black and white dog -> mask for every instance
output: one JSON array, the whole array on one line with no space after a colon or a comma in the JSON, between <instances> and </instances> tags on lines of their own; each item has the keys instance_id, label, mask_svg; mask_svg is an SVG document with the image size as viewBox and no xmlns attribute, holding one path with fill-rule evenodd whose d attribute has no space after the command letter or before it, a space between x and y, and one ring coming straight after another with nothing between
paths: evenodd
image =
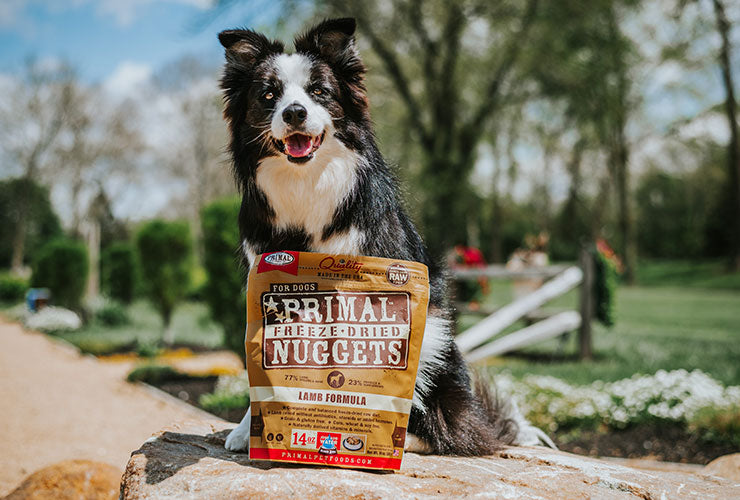
<instances>
[{"instance_id":1,"label":"black and white dog","mask_svg":"<svg viewBox=\"0 0 740 500\"><path fill-rule=\"evenodd\" d=\"M327 20L295 39L295 54L285 54L283 44L250 30L226 30L218 36L227 53L222 85L225 97L224 115L231 131L230 149L243 197L239 221L245 259L250 266L261 253L282 250L306 251L374 256L423 262L429 267L431 285L430 304L410 419L407 450L439 454L488 455L507 443L532 444L531 428L510 405L500 405L483 384L474 384L463 359L454 342L443 269L429 257L420 236L401 205L395 180L375 144L364 82L365 69L354 43L355 20L346 18ZM232 451L248 448L250 413L227 438L226 447Z\"/></svg>"}]
</instances>

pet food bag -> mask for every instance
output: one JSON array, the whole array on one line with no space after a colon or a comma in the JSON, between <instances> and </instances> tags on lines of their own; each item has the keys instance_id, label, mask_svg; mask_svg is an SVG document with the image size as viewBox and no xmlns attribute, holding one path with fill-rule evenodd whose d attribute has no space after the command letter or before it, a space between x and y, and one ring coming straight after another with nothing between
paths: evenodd
<instances>
[{"instance_id":1,"label":"pet food bag","mask_svg":"<svg viewBox=\"0 0 740 500\"><path fill-rule=\"evenodd\" d=\"M428 270L422 263L379 258L282 251L262 254L248 277L246 353L251 405L250 459L330 465L342 467L396 470L400 468L424 331L429 295Z\"/></svg>"}]
</instances>

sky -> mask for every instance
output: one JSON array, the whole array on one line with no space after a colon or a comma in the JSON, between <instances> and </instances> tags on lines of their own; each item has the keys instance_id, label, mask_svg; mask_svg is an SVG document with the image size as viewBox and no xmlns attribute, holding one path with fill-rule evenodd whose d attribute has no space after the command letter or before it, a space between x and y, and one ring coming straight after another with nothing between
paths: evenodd
<instances>
[{"instance_id":1,"label":"sky","mask_svg":"<svg viewBox=\"0 0 740 500\"><path fill-rule=\"evenodd\" d=\"M139 113L137 126L148 144L172 135L176 128L172 123L175 94L151 92L152 77L183 56L195 56L217 72L223 61L223 50L216 37L220 30L238 27L251 27L275 36L274 27L278 15L277 2L266 0L223 0L227 7L213 8L214 0L0 0L0 78L21 77L26 59L35 58L37 63L55 65L63 61L71 65L82 82L88 85L99 85L111 102L122 102L126 99L147 100L147 106ZM112 208L116 216L126 219L144 219L166 210L172 197L182 196L183 186L171 179L165 184L152 182L120 188L114 179L109 179L106 188L114 196ZM71 221L73 202L68 188L56 182L51 190L52 203L65 224ZM213 77L209 91L218 92L217 79ZM0 177L17 173L13 169L0 173ZM153 162L141 156L141 161Z\"/></svg>"},{"instance_id":2,"label":"sky","mask_svg":"<svg viewBox=\"0 0 740 500\"><path fill-rule=\"evenodd\" d=\"M185 54L212 59L215 66L221 63L223 55L217 37L219 30L241 26L257 27L270 25L277 15L276 2L257 0L238 2L228 8L212 9L213 0L0 0L0 73L19 73L26 58L65 60L77 69L79 76L88 83L103 83L117 80L119 85L124 85L127 80L143 79L156 70Z\"/></svg>"}]
</instances>

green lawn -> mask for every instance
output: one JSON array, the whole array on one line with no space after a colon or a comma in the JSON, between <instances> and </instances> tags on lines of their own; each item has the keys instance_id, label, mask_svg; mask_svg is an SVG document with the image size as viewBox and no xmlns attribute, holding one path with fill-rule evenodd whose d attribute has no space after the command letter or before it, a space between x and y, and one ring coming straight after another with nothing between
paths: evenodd
<instances>
[{"instance_id":1,"label":"green lawn","mask_svg":"<svg viewBox=\"0 0 740 500\"><path fill-rule=\"evenodd\" d=\"M587 384L595 380L612 381L631 376L636 373L651 374L660 369L670 370L682 368L689 370L698 368L728 385L740 385L740 289L734 290L700 287L710 281L706 275L686 280L683 287L672 286L652 287L620 287L617 293L617 323L611 330L596 324L594 330L594 344L596 359L590 362L577 361L577 337L572 333L564 343L558 339L547 341L523 350L522 352L488 360L484 365L493 373L507 370L517 377L529 374L551 375L575 384ZM491 304L501 305L511 298L511 285L505 281L493 282L493 291L488 300ZM576 308L577 294L572 292L547 306ZM461 328L467 328L476 318L468 315L461 318ZM737 274L723 280L715 279L714 286L720 281L725 284L737 281ZM645 270L655 277L661 265L650 269L647 265Z\"/></svg>"},{"instance_id":2,"label":"green lawn","mask_svg":"<svg viewBox=\"0 0 740 500\"><path fill-rule=\"evenodd\" d=\"M155 310L145 301L137 301L127 309L132 323L117 327L105 326L95 322L90 322L79 331L59 333L58 336L76 345L86 352L103 354L119 347L130 345L136 342L140 345L155 344L162 336L162 322ZM187 302L178 306L173 314L172 325L175 335L175 343L217 347L222 344L223 336L221 328L211 321L207 307L203 303Z\"/></svg>"},{"instance_id":3,"label":"green lawn","mask_svg":"<svg viewBox=\"0 0 740 500\"><path fill-rule=\"evenodd\" d=\"M680 287L703 288L722 289L740 291L740 273L727 273L725 269L726 262L719 260L702 261L668 260L660 260L658 261L641 261L636 273L637 283L642 286L655 287Z\"/></svg>"}]
</instances>

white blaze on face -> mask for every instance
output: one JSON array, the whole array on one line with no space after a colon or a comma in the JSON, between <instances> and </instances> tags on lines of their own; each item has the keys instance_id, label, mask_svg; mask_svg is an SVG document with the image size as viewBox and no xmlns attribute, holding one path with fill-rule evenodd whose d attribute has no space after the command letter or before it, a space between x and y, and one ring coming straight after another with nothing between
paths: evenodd
<instances>
[{"instance_id":1,"label":"white blaze on face","mask_svg":"<svg viewBox=\"0 0 740 500\"><path fill-rule=\"evenodd\" d=\"M289 135L288 125L283 120L283 112L290 104L301 104L307 111L307 116L304 128L305 133L314 136L319 136L331 123L331 117L327 110L313 101L306 91L310 83L311 62L309 58L301 54L281 54L275 58L274 65L283 88L282 93L276 105L271 124L271 131L273 136L278 139L282 139Z\"/></svg>"}]
</instances>

